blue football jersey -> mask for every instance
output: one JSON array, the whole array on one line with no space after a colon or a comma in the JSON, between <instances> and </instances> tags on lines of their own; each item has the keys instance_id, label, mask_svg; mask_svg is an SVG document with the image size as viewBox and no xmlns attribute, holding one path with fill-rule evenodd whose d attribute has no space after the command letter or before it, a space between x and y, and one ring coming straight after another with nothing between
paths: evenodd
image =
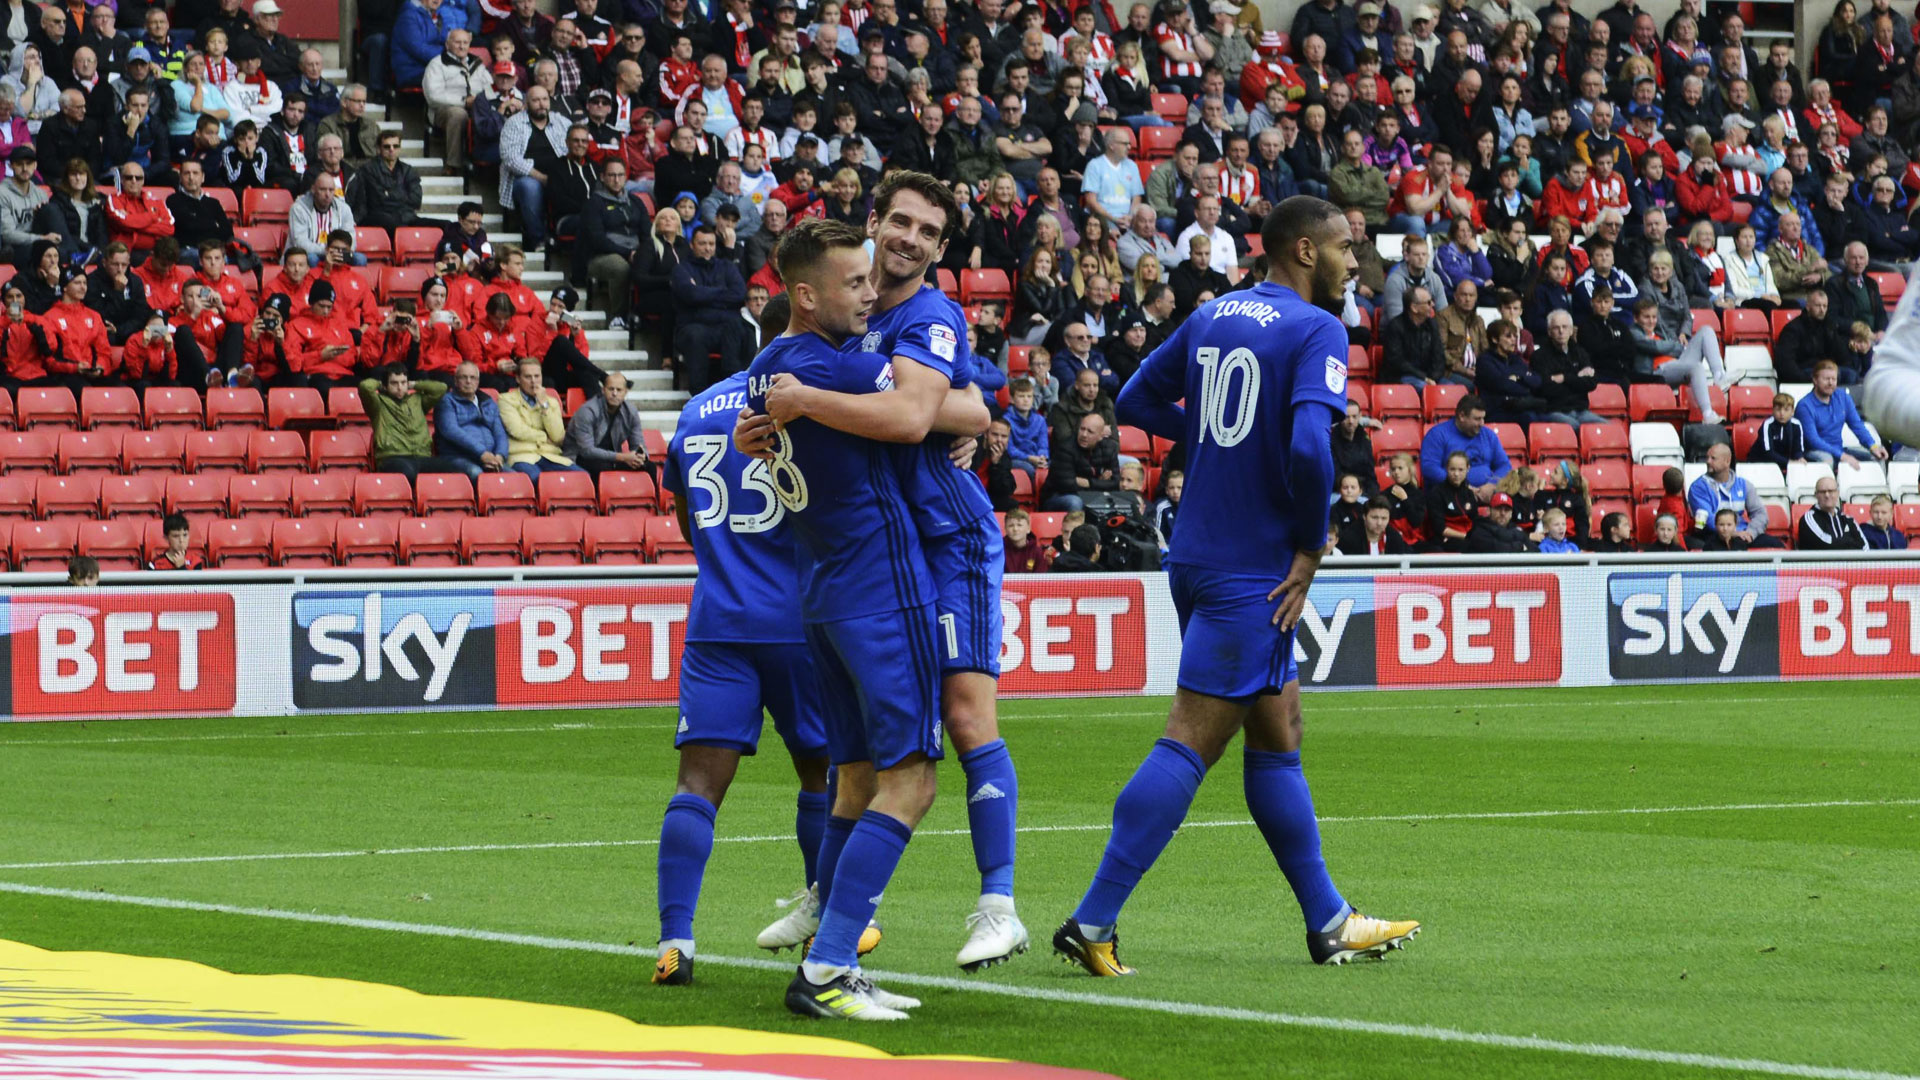
<instances>
[{"instance_id":1,"label":"blue football jersey","mask_svg":"<svg viewBox=\"0 0 1920 1080\"><path fill-rule=\"evenodd\" d=\"M1144 362L1134 377L1165 402L1185 400L1186 484L1180 506L1181 527L1173 537L1168 561L1244 573L1286 574L1296 551L1322 547L1325 536L1292 536L1291 509L1299 498L1326 504L1331 492L1291 492L1287 465L1293 433L1293 405L1320 401L1339 415L1345 408L1348 338L1340 321L1284 286L1266 283L1203 304Z\"/></svg>"},{"instance_id":2,"label":"blue football jersey","mask_svg":"<svg viewBox=\"0 0 1920 1080\"><path fill-rule=\"evenodd\" d=\"M787 524L787 511L772 483L767 462L750 458L733 448L731 434L738 415L747 402L745 373L723 380L689 401L682 411L662 471L662 484L686 505L693 535L689 536L699 568L687 625L686 640L743 643L801 643L805 641L795 580L797 552Z\"/></svg>"},{"instance_id":3,"label":"blue football jersey","mask_svg":"<svg viewBox=\"0 0 1920 1080\"><path fill-rule=\"evenodd\" d=\"M831 622L931 604L933 589L903 492L892 447L802 419L782 430L768 475L784 503L800 557L802 612L808 622ZM766 392L776 374L788 372L810 387L852 394L884 392L892 388L891 362L885 354L838 349L815 334L779 336L756 357L748 372L748 407L764 413Z\"/></svg>"},{"instance_id":4,"label":"blue football jersey","mask_svg":"<svg viewBox=\"0 0 1920 1080\"><path fill-rule=\"evenodd\" d=\"M858 344L861 350L887 358L906 357L944 374L952 387L964 387L973 382L974 362L967 345L965 315L956 303L935 287L926 286L898 306L870 316L868 331ZM991 502L978 478L954 466L948 457L953 438L937 431L919 445L900 447L895 451L905 492L921 535L931 537L945 536L993 512Z\"/></svg>"}]
</instances>

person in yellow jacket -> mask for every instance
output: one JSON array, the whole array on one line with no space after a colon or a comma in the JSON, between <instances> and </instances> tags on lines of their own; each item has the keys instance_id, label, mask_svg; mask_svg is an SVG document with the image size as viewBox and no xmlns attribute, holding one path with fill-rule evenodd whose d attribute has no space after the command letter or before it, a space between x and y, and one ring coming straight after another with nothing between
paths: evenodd
<instances>
[{"instance_id":1,"label":"person in yellow jacket","mask_svg":"<svg viewBox=\"0 0 1920 1080\"><path fill-rule=\"evenodd\" d=\"M565 422L561 402L543 391L543 371L539 361L525 359L518 364L515 387L499 397L500 418L508 436L508 467L526 474L537 482L541 473L547 471L581 471L560 449L565 436Z\"/></svg>"}]
</instances>

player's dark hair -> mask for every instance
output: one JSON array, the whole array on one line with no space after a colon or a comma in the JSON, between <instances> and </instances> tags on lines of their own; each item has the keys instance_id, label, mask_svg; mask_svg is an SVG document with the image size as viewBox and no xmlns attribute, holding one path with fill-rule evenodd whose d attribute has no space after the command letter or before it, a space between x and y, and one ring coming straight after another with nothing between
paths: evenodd
<instances>
[{"instance_id":1,"label":"player's dark hair","mask_svg":"<svg viewBox=\"0 0 1920 1080\"><path fill-rule=\"evenodd\" d=\"M784 290L777 295L771 297L761 311L758 322L761 339L765 341L784 332L790 321L791 315L791 302L788 293Z\"/></svg>"},{"instance_id":2,"label":"player's dark hair","mask_svg":"<svg viewBox=\"0 0 1920 1080\"><path fill-rule=\"evenodd\" d=\"M1486 404L1483 398L1475 394L1468 394L1457 403L1455 413L1456 417L1464 417L1475 411L1486 411Z\"/></svg>"},{"instance_id":3,"label":"player's dark hair","mask_svg":"<svg viewBox=\"0 0 1920 1080\"><path fill-rule=\"evenodd\" d=\"M866 237L863 231L847 223L815 218L806 220L785 232L776 249L775 260L781 279L789 283L803 279L833 250L865 246Z\"/></svg>"},{"instance_id":4,"label":"player's dark hair","mask_svg":"<svg viewBox=\"0 0 1920 1080\"><path fill-rule=\"evenodd\" d=\"M1084 523L1073 530L1069 538L1069 550L1073 553L1091 559L1098 550L1100 542L1100 532L1097 526Z\"/></svg>"},{"instance_id":5,"label":"player's dark hair","mask_svg":"<svg viewBox=\"0 0 1920 1080\"><path fill-rule=\"evenodd\" d=\"M940 235L940 244L948 243L961 219L960 207L949 184L928 174L911 170L898 169L889 172L873 189L873 213L877 219L884 219L890 210L894 199L902 191L911 191L926 200L943 213L946 223Z\"/></svg>"},{"instance_id":6,"label":"player's dark hair","mask_svg":"<svg viewBox=\"0 0 1920 1080\"><path fill-rule=\"evenodd\" d=\"M1265 250L1270 253L1286 250L1299 238L1313 236L1333 223L1344 233L1348 228L1343 212L1331 202L1313 196L1297 195L1285 199L1266 217L1261 230L1261 237Z\"/></svg>"}]
</instances>

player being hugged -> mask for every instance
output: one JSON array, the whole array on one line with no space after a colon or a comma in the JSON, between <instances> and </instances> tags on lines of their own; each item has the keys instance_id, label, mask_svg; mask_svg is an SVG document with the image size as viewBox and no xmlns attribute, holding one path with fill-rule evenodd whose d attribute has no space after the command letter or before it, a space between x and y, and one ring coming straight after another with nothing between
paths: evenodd
<instances>
[{"instance_id":1,"label":"player being hugged","mask_svg":"<svg viewBox=\"0 0 1920 1080\"><path fill-rule=\"evenodd\" d=\"M787 523L787 508L774 487L768 463L747 457L732 447L731 430L748 397L746 373L738 373L695 396L682 410L668 454L662 482L675 494L675 510L698 564L679 678L680 716L675 742L680 758L676 789L662 822L657 871L660 918L659 957L652 980L657 984L686 985L693 979L693 919L713 840L716 814L744 755L756 754L764 712L771 714L800 779L795 828L808 886L816 880L816 860L827 815L827 745L818 683L802 630L799 595L792 585L796 554Z\"/></svg>"},{"instance_id":2,"label":"player being hugged","mask_svg":"<svg viewBox=\"0 0 1920 1080\"><path fill-rule=\"evenodd\" d=\"M1326 541L1334 474L1329 431L1345 409L1347 336L1334 312L1357 265L1341 210L1318 198L1297 195L1278 204L1261 229L1270 267L1265 282L1202 305L1145 361L1116 402L1120 420L1189 448L1181 517L1166 566L1183 638L1176 694L1164 733L1118 797L1104 857L1079 907L1053 936L1055 951L1097 977L1133 974L1119 959L1116 925L1122 906L1182 823L1207 771L1244 728L1245 802L1302 908L1312 960L1336 963L1401 947L1420 925L1367 918L1352 908L1333 885L1322 857L1317 822L1300 761L1301 713L1293 634Z\"/></svg>"},{"instance_id":3,"label":"player being hugged","mask_svg":"<svg viewBox=\"0 0 1920 1080\"><path fill-rule=\"evenodd\" d=\"M895 170L878 183L866 229L874 250L877 300L857 349L890 360L896 391L884 397L843 393L807 380L775 389L768 399L775 420L804 417L849 434L894 444L901 485L935 586L942 675L941 715L964 772L972 843L982 888L956 963L971 973L1027 950L1030 937L1014 911L1013 890L1018 791L1015 767L997 728L996 698L1002 636L1001 590L1004 556L1002 536L983 485L952 461L956 438L984 433L989 417L976 386L964 313L954 301L926 281L929 269L943 254L962 217L948 184L925 173ZM764 930L758 944L775 950L800 941L811 931L804 906ZM852 822L836 816L828 821L828 847L841 840ZM747 443L765 428L746 421L737 435Z\"/></svg>"},{"instance_id":4,"label":"player being hugged","mask_svg":"<svg viewBox=\"0 0 1920 1080\"><path fill-rule=\"evenodd\" d=\"M905 502L891 447L802 418L778 425L768 466L768 479L785 509L798 554L801 618L821 686L830 759L839 773L832 817L848 823L843 846L823 842L816 868L820 905L819 929L786 993L786 1007L805 1016L866 1020L902 1020L916 1001L874 988L859 972L857 948L915 828L935 796L935 763L943 754L938 708L939 668L932 584ZM885 356L841 347L864 331L875 297L862 233L848 225L819 219L804 222L783 236L775 256L792 305L788 329L761 352L748 371L748 409L768 414L770 391L800 384L852 394L895 399L893 369Z\"/></svg>"}]
</instances>

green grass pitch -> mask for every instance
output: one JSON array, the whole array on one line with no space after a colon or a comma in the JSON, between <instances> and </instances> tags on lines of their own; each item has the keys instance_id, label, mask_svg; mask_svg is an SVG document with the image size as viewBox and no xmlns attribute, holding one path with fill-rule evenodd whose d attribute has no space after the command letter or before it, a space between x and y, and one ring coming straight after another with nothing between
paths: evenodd
<instances>
[{"instance_id":1,"label":"green grass pitch","mask_svg":"<svg viewBox=\"0 0 1920 1080\"><path fill-rule=\"evenodd\" d=\"M1256 830L1242 823L1183 829L1122 917L1123 955L1139 976L1099 983L1057 963L1046 942L1085 886L1099 857L1113 798L1162 726L1164 698L1004 702L1003 727L1020 768L1022 833L1017 893L1034 952L971 978L952 964L978 886L953 766L879 913L887 935L869 970L954 980L897 987L926 999L910 1023L824 1025L791 1019L780 1006L783 972L723 961L761 956L751 939L798 883L791 770L778 748L745 765L718 821L718 844L701 901L696 987L654 989L644 956L0 891L0 935L36 945L189 958L239 972L297 972L603 1009L654 1024L716 1024L856 1038L893 1052L977 1054L1083 1067L1130 1077L1525 1077L1886 1076L1920 1072L1920 953L1911 926L1920 862L1920 683L1856 683L1308 695L1305 759L1335 880L1368 913L1424 921L1413 947L1382 962L1322 969L1307 962L1298 910ZM653 843L674 772L669 710L578 711L13 725L0 732L0 882L625 945L649 953L656 934ZM1189 824L1245 822L1237 753L1229 751L1201 791ZM181 862L182 857L339 852L502 844L507 849ZM1606 1044L1614 1056L1575 1052L1568 1044ZM1438 1029L1422 1034L1323 1021Z\"/></svg>"}]
</instances>

